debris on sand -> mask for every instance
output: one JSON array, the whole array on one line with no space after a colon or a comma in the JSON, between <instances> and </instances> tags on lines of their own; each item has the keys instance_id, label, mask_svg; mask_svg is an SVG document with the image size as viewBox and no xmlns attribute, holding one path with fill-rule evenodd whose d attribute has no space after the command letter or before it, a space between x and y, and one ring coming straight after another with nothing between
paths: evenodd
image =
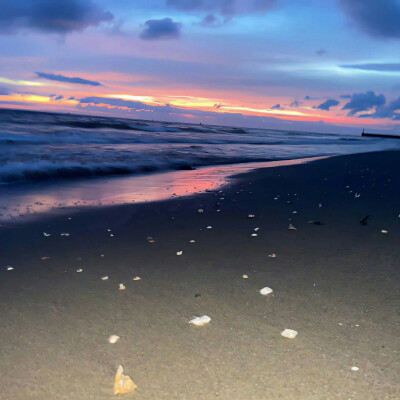
<instances>
[{"instance_id":1,"label":"debris on sand","mask_svg":"<svg viewBox=\"0 0 400 400\"><path fill-rule=\"evenodd\" d=\"M268 257L272 258L276 258L277 256L277 254L275 253L271 253L273 254L269 254Z\"/></svg>"},{"instance_id":2,"label":"debris on sand","mask_svg":"<svg viewBox=\"0 0 400 400\"><path fill-rule=\"evenodd\" d=\"M245 274L243 275L242 276L243 279L248 279L248 275Z\"/></svg>"},{"instance_id":3,"label":"debris on sand","mask_svg":"<svg viewBox=\"0 0 400 400\"><path fill-rule=\"evenodd\" d=\"M148 238L147 236L147 241L150 243L154 243L155 241L150 235Z\"/></svg>"},{"instance_id":4,"label":"debris on sand","mask_svg":"<svg viewBox=\"0 0 400 400\"><path fill-rule=\"evenodd\" d=\"M293 339L298 335L298 332L295 330L289 329L285 329L285 330L281 332L281 335L286 338Z\"/></svg>"},{"instance_id":5,"label":"debris on sand","mask_svg":"<svg viewBox=\"0 0 400 400\"><path fill-rule=\"evenodd\" d=\"M268 287L265 287L260 290L260 294L265 296L274 292L273 291L272 289Z\"/></svg>"},{"instance_id":6,"label":"debris on sand","mask_svg":"<svg viewBox=\"0 0 400 400\"><path fill-rule=\"evenodd\" d=\"M130 377L123 374L123 368L120 364L115 375L114 393L115 395L132 393L137 387L137 386Z\"/></svg>"},{"instance_id":7,"label":"debris on sand","mask_svg":"<svg viewBox=\"0 0 400 400\"><path fill-rule=\"evenodd\" d=\"M200 317L195 317L189 321L189 323L198 326L202 326L209 323L211 320L210 316L204 315Z\"/></svg>"},{"instance_id":8,"label":"debris on sand","mask_svg":"<svg viewBox=\"0 0 400 400\"><path fill-rule=\"evenodd\" d=\"M138 276L137 275L134 279L133 277L133 281L138 281L142 279Z\"/></svg>"},{"instance_id":9,"label":"debris on sand","mask_svg":"<svg viewBox=\"0 0 400 400\"><path fill-rule=\"evenodd\" d=\"M288 227L288 230L297 230L297 229L294 225L290 223Z\"/></svg>"},{"instance_id":10,"label":"debris on sand","mask_svg":"<svg viewBox=\"0 0 400 400\"><path fill-rule=\"evenodd\" d=\"M120 339L120 337L116 335L111 335L108 340L109 340L109 343L114 344Z\"/></svg>"},{"instance_id":11,"label":"debris on sand","mask_svg":"<svg viewBox=\"0 0 400 400\"><path fill-rule=\"evenodd\" d=\"M120 283L119 286L119 290L122 291L126 289L125 285L122 283Z\"/></svg>"}]
</instances>

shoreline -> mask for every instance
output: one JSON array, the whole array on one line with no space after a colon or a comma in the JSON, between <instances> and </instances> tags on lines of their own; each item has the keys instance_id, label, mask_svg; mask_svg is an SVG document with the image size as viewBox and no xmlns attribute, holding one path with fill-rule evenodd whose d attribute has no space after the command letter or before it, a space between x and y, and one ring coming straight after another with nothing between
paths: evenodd
<instances>
[{"instance_id":1,"label":"shoreline","mask_svg":"<svg viewBox=\"0 0 400 400\"><path fill-rule=\"evenodd\" d=\"M113 398L113 379L119 363L139 387L129 399L187 399L258 400L266 397L305 400L355 400L398 399L400 395L400 313L400 272L398 267L400 231L400 199L399 152L386 151L334 157L299 165L255 170L232 177L230 184L217 191L162 201L85 210L74 215L43 215L40 219L22 224L5 224L0 229L0 398L7 400L100 400ZM205 327L190 326L188 322L192 316L210 315L212 321ZM300 332L293 341L282 337L281 332L287 328ZM273 296L261 296L259 290L266 286L273 288ZM114 334L121 337L117 344L109 344L108 337ZM291 222L298 231L287 230ZM366 226L359 223L368 214ZM121 282L127 290L117 290ZM15 269L7 272L6 265Z\"/></svg>"}]
</instances>

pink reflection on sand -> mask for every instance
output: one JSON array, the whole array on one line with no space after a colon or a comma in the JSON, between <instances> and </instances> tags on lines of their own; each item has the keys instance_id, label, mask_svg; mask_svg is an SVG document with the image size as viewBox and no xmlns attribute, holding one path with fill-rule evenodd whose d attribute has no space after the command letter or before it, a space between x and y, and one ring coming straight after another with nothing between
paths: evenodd
<instances>
[{"instance_id":1,"label":"pink reflection on sand","mask_svg":"<svg viewBox=\"0 0 400 400\"><path fill-rule=\"evenodd\" d=\"M47 212L51 212L64 209L70 213L83 207L105 206L158 201L179 197L194 195L210 190L215 190L229 183L229 177L254 169L293 165L321 159L327 157L314 157L301 159L227 165L200 168L196 170L186 171L175 171L136 176L130 176L46 183L36 183L11 186L1 188L0 220L5 221L9 220L20 221Z\"/></svg>"}]
</instances>

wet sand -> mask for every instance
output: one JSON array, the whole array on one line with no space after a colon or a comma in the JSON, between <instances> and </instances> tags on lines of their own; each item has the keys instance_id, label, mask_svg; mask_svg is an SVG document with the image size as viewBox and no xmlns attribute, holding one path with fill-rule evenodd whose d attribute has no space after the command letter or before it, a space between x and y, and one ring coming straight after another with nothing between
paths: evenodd
<instances>
[{"instance_id":1,"label":"wet sand","mask_svg":"<svg viewBox=\"0 0 400 400\"><path fill-rule=\"evenodd\" d=\"M159 202L86 210L72 215L43 216L39 220L20 224L4 224L0 229L0 396L2 400L113 399L114 374L120 363L138 386L134 394L123 396L128 399L306 399L375 400L400 398L400 271L399 267L400 217L400 153L382 152L330 158L300 165L258 170L238 176L232 184L215 192ZM202 327L188 325L189 318L205 314L211 317L211 323ZM300 334L293 340L280 336L285 328L296 329ZM263 296L258 291L266 285L274 290L273 295ZM109 344L108 337L114 333L122 338L115 344ZM368 215L367 226L358 222ZM126 285L126 290L118 291L119 283ZM290 222L298 231L287 230ZM71 236L59 236L67 231ZM267 257L276 252L276 258Z\"/></svg>"}]
</instances>

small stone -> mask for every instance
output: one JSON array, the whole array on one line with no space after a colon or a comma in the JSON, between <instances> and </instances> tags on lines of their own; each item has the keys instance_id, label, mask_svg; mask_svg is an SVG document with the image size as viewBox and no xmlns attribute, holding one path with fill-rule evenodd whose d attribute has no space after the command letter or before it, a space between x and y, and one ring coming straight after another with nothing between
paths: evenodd
<instances>
[{"instance_id":1,"label":"small stone","mask_svg":"<svg viewBox=\"0 0 400 400\"><path fill-rule=\"evenodd\" d=\"M285 329L285 330L281 332L281 335L286 338L293 339L298 335L298 332L294 330L290 329Z\"/></svg>"},{"instance_id":2,"label":"small stone","mask_svg":"<svg viewBox=\"0 0 400 400\"><path fill-rule=\"evenodd\" d=\"M111 335L108 340L109 340L109 343L114 344L120 339L120 337L116 335Z\"/></svg>"},{"instance_id":3,"label":"small stone","mask_svg":"<svg viewBox=\"0 0 400 400\"><path fill-rule=\"evenodd\" d=\"M196 298L202 297L201 296L201 294L199 293L197 293L193 296Z\"/></svg>"},{"instance_id":4,"label":"small stone","mask_svg":"<svg viewBox=\"0 0 400 400\"><path fill-rule=\"evenodd\" d=\"M209 323L211 320L210 316L204 315L200 317L195 317L189 321L189 323L198 326L202 326Z\"/></svg>"},{"instance_id":5,"label":"small stone","mask_svg":"<svg viewBox=\"0 0 400 400\"><path fill-rule=\"evenodd\" d=\"M266 295L273 293L273 290L272 289L268 287L265 287L260 290L260 294L265 296Z\"/></svg>"}]
</instances>

